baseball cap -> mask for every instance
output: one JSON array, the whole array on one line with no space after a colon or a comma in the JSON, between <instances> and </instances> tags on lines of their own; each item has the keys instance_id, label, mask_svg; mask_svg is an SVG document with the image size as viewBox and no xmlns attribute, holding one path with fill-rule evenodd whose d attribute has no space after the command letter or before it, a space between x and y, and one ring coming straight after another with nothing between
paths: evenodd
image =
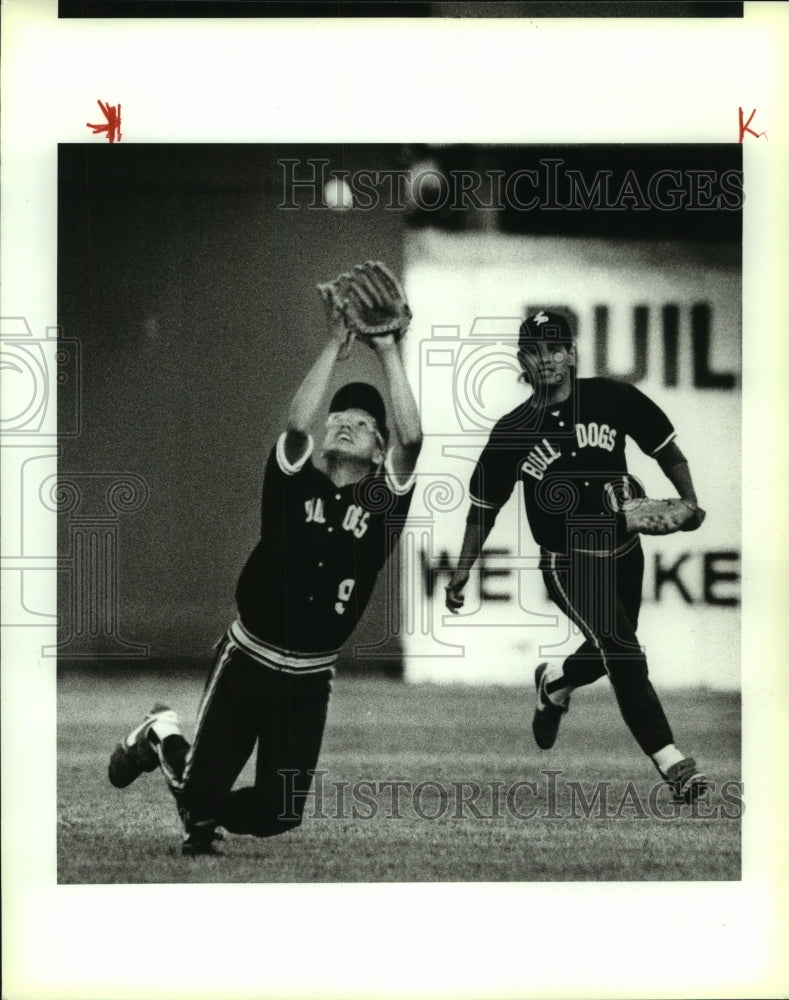
<instances>
[{"instance_id":1,"label":"baseball cap","mask_svg":"<svg viewBox=\"0 0 789 1000\"><path fill-rule=\"evenodd\" d=\"M519 350L523 350L528 344L538 341L549 341L562 344L574 342L574 335L567 317L557 312L544 309L540 309L532 313L522 322L519 330L518 345Z\"/></svg>"},{"instance_id":2,"label":"baseball cap","mask_svg":"<svg viewBox=\"0 0 789 1000\"><path fill-rule=\"evenodd\" d=\"M357 408L365 411L375 418L379 430L384 439L388 441L388 431L386 421L386 412L383 400L377 389L368 383L360 382L353 382L345 385L336 392L331 401L329 408L329 413L344 411L348 409Z\"/></svg>"}]
</instances>

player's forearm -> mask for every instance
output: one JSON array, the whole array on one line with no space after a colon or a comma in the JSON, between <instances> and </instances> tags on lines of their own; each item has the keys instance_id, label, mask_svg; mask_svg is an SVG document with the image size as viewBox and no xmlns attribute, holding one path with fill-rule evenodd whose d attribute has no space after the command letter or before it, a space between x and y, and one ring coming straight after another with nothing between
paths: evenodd
<instances>
[{"instance_id":1,"label":"player's forearm","mask_svg":"<svg viewBox=\"0 0 789 1000\"><path fill-rule=\"evenodd\" d=\"M479 522L467 521L460 554L457 563L457 569L466 572L472 569L480 554L485 539L483 535L483 526Z\"/></svg>"},{"instance_id":2,"label":"player's forearm","mask_svg":"<svg viewBox=\"0 0 789 1000\"><path fill-rule=\"evenodd\" d=\"M379 350L379 357L386 378L392 405L392 419L398 439L404 449L419 451L422 441L422 432L418 408L403 365L399 345L393 344L388 348Z\"/></svg>"},{"instance_id":3,"label":"player's forearm","mask_svg":"<svg viewBox=\"0 0 789 1000\"><path fill-rule=\"evenodd\" d=\"M493 527L498 511L489 511L472 504L467 518L463 541L457 565L458 570L469 571L480 555L485 542Z\"/></svg>"},{"instance_id":4,"label":"player's forearm","mask_svg":"<svg viewBox=\"0 0 789 1000\"><path fill-rule=\"evenodd\" d=\"M687 462L681 462L665 470L667 477L671 482L679 495L683 500L694 503L698 502L696 493L693 484L688 464Z\"/></svg>"},{"instance_id":5,"label":"player's forearm","mask_svg":"<svg viewBox=\"0 0 789 1000\"><path fill-rule=\"evenodd\" d=\"M292 399L287 417L287 428L289 432L305 435L309 432L315 417L325 396L335 361L341 346L340 342L332 339L327 343L319 356L312 366Z\"/></svg>"},{"instance_id":6,"label":"player's forearm","mask_svg":"<svg viewBox=\"0 0 789 1000\"><path fill-rule=\"evenodd\" d=\"M445 589L447 594L447 606L451 612L457 614L464 604L463 592L469 579L470 571L480 554L484 538L484 529L480 522L471 520L467 521L460 555L456 566L452 572L448 584Z\"/></svg>"},{"instance_id":7,"label":"player's forearm","mask_svg":"<svg viewBox=\"0 0 789 1000\"><path fill-rule=\"evenodd\" d=\"M657 460L662 470L674 487L680 497L688 502L697 503L697 498L688 463L684 455L676 444L672 442L666 447L665 451L657 456Z\"/></svg>"}]
</instances>

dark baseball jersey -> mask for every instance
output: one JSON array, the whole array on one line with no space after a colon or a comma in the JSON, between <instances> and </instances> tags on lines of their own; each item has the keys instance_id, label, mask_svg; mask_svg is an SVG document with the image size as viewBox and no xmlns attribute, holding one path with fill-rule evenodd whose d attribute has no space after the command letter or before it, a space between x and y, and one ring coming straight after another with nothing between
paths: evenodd
<instances>
[{"instance_id":1,"label":"dark baseball jersey","mask_svg":"<svg viewBox=\"0 0 789 1000\"><path fill-rule=\"evenodd\" d=\"M626 544L623 519L614 517L621 501L644 494L638 482L628 474L625 453L626 437L632 438L645 454L655 457L676 435L665 412L634 386L608 378L577 379L567 400L557 405L538 405L535 396L497 421L472 475L470 487L472 505L494 514L505 504L518 480L523 484L526 514L534 540L548 551L563 553L568 549L568 525L573 518L591 519L606 518L615 534L614 546Z\"/></svg>"},{"instance_id":2,"label":"dark baseball jersey","mask_svg":"<svg viewBox=\"0 0 789 1000\"><path fill-rule=\"evenodd\" d=\"M300 462L292 464L286 460L283 434L269 457L263 484L260 539L242 571L235 591L240 620L231 627L231 635L241 646L268 664L289 672L307 673L330 668L340 648L353 631L367 605L378 574L399 539L413 495L414 479L400 485L385 462L384 467L355 483L339 488L311 462L312 438Z\"/></svg>"}]
</instances>

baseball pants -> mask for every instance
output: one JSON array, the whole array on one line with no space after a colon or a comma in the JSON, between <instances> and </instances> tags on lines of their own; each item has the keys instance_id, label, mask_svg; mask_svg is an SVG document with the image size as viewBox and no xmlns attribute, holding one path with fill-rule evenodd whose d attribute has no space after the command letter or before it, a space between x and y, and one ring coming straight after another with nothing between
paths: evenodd
<instances>
[{"instance_id":1,"label":"baseball pants","mask_svg":"<svg viewBox=\"0 0 789 1000\"><path fill-rule=\"evenodd\" d=\"M282 833L300 824L320 751L331 689L331 672L300 676L270 669L251 658L227 636L222 641L204 689L193 746L178 737L164 741L161 755L162 767L187 830L212 823L235 833L266 837ZM254 785L233 790L234 783L258 743Z\"/></svg>"},{"instance_id":2,"label":"baseball pants","mask_svg":"<svg viewBox=\"0 0 789 1000\"><path fill-rule=\"evenodd\" d=\"M642 750L649 755L674 741L672 732L658 697L649 679L647 660L636 636L641 600L644 560L642 547L638 544L621 555L595 555L573 552L568 557L542 550L541 569L550 598L584 634L585 640L576 652L565 660L563 670L565 681L575 687L590 684L605 674L609 677L623 718Z\"/></svg>"}]
</instances>

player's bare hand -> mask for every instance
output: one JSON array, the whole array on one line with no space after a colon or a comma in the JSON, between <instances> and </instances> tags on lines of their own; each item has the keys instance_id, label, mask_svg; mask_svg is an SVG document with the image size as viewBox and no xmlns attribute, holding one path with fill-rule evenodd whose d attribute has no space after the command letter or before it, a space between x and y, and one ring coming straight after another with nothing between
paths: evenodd
<instances>
[{"instance_id":1,"label":"player's bare hand","mask_svg":"<svg viewBox=\"0 0 789 1000\"><path fill-rule=\"evenodd\" d=\"M338 344L338 359L343 360L348 357L353 344L354 336L348 330L346 320L346 300L343 295L342 281L338 279L334 281L318 285L317 289L321 297L324 307L329 338Z\"/></svg>"},{"instance_id":2,"label":"player's bare hand","mask_svg":"<svg viewBox=\"0 0 789 1000\"><path fill-rule=\"evenodd\" d=\"M336 339L344 339L345 333L344 304L340 297L336 282L330 282L317 285L317 289L323 303L329 334Z\"/></svg>"},{"instance_id":3,"label":"player's bare hand","mask_svg":"<svg viewBox=\"0 0 789 1000\"><path fill-rule=\"evenodd\" d=\"M465 598L463 591L470 575L467 570L456 570L453 574L448 585L445 588L446 596L445 600L447 609L454 614L458 613L465 603Z\"/></svg>"}]
</instances>

